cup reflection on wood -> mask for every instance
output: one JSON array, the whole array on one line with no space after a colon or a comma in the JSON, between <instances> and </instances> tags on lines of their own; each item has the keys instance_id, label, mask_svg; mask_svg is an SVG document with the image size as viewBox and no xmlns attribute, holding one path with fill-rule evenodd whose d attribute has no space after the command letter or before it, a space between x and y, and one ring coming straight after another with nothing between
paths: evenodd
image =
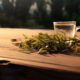
<instances>
[{"instance_id":1,"label":"cup reflection on wood","mask_svg":"<svg viewBox=\"0 0 80 80\"><path fill-rule=\"evenodd\" d=\"M70 37L74 37L75 33L76 25L76 21L64 21L60 22L53 22L54 26L55 35L56 33L57 35L60 34L65 33L65 35L67 38Z\"/></svg>"}]
</instances>

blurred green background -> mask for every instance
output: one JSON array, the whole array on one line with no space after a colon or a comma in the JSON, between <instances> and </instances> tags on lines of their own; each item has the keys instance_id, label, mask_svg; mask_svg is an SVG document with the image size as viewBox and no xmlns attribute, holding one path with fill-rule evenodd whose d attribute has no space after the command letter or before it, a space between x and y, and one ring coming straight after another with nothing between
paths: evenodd
<instances>
[{"instance_id":1,"label":"blurred green background","mask_svg":"<svg viewBox=\"0 0 80 80\"><path fill-rule=\"evenodd\" d=\"M8 28L37 28L41 29L39 28L44 29L53 29L53 22L56 21L75 21L77 22L77 26L79 26L80 24L80 0L0 0L0 27L5 28L5 27Z\"/></svg>"}]
</instances>

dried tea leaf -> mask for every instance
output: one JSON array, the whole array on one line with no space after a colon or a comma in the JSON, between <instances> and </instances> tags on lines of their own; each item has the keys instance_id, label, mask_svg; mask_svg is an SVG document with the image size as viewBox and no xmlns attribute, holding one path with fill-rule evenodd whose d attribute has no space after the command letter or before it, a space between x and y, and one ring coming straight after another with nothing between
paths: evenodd
<instances>
[{"instance_id":1,"label":"dried tea leaf","mask_svg":"<svg viewBox=\"0 0 80 80\"><path fill-rule=\"evenodd\" d=\"M16 39L11 39L12 42L16 42L18 40Z\"/></svg>"},{"instance_id":2,"label":"dried tea leaf","mask_svg":"<svg viewBox=\"0 0 80 80\"><path fill-rule=\"evenodd\" d=\"M65 33L63 33L56 35L58 34L53 35L53 34L50 35L46 33L45 34L41 33L38 34L40 35L34 36L33 36L29 38L24 34L22 35L25 37L26 41L24 42L19 43L21 44L16 43L16 45L24 49L24 50L28 50L31 51L33 49L39 50L38 54L39 53L42 54L42 53L46 53L46 51L53 51L60 52L64 52L73 48L74 48L75 45L76 52L78 48L77 45L80 44L80 41L78 37L77 39L75 35L73 38L70 38L67 40ZM18 40L16 39L12 40L14 41ZM46 46L47 44L47 48Z\"/></svg>"},{"instance_id":3,"label":"dried tea leaf","mask_svg":"<svg viewBox=\"0 0 80 80\"><path fill-rule=\"evenodd\" d=\"M28 39L28 38L24 33L23 36L26 38L24 39Z\"/></svg>"},{"instance_id":4,"label":"dried tea leaf","mask_svg":"<svg viewBox=\"0 0 80 80\"><path fill-rule=\"evenodd\" d=\"M75 48L77 52L78 49L77 42L75 42Z\"/></svg>"},{"instance_id":5,"label":"dried tea leaf","mask_svg":"<svg viewBox=\"0 0 80 80\"><path fill-rule=\"evenodd\" d=\"M42 48L41 48L38 53L39 54L43 54L47 52L47 50L45 50Z\"/></svg>"},{"instance_id":6,"label":"dried tea leaf","mask_svg":"<svg viewBox=\"0 0 80 80\"><path fill-rule=\"evenodd\" d=\"M65 49L60 52L63 52L68 51L68 49Z\"/></svg>"},{"instance_id":7,"label":"dried tea leaf","mask_svg":"<svg viewBox=\"0 0 80 80\"><path fill-rule=\"evenodd\" d=\"M32 49L24 42L22 42L22 47L23 49L28 51L32 51Z\"/></svg>"},{"instance_id":8,"label":"dried tea leaf","mask_svg":"<svg viewBox=\"0 0 80 80\"><path fill-rule=\"evenodd\" d=\"M20 46L20 43L15 43L16 46Z\"/></svg>"}]
</instances>

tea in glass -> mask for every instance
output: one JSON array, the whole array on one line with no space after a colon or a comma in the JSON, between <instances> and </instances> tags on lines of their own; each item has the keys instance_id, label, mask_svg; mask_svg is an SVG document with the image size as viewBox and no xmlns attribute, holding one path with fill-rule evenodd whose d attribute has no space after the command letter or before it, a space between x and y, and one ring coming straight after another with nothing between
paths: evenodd
<instances>
[{"instance_id":1,"label":"tea in glass","mask_svg":"<svg viewBox=\"0 0 80 80\"><path fill-rule=\"evenodd\" d=\"M65 35L67 38L70 37L74 37L75 33L76 29L75 31L76 27L76 21L64 21L60 22L53 22L54 26L54 30L57 35L60 34L65 33Z\"/></svg>"}]
</instances>

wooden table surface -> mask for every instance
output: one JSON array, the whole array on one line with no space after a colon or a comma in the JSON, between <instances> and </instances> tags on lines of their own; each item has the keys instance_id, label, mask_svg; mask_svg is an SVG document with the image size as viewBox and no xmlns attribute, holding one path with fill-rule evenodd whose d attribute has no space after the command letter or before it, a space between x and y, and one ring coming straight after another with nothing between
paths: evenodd
<instances>
[{"instance_id":1,"label":"wooden table surface","mask_svg":"<svg viewBox=\"0 0 80 80\"><path fill-rule=\"evenodd\" d=\"M24 33L25 34L29 37L32 35L36 35L41 32L44 33L53 34L54 32L54 30L49 30L33 29L16 29L4 28L0 28L0 35L1 33L0 38L0 60L7 60L11 62L9 63L13 63L23 65L36 67L43 68L52 69L50 70L55 69L68 71L80 73L80 53L74 54L76 55L70 54L72 55L62 54L60 53L56 54L54 53L53 55L47 54L49 55L42 55L36 53L38 52L33 53L27 52L22 52L18 51L21 50L16 46L14 46L10 40L10 39L15 38L22 38L20 39L24 40L24 38L22 34ZM76 34L79 38L80 34L79 31L78 33L77 31Z\"/></svg>"}]
</instances>

